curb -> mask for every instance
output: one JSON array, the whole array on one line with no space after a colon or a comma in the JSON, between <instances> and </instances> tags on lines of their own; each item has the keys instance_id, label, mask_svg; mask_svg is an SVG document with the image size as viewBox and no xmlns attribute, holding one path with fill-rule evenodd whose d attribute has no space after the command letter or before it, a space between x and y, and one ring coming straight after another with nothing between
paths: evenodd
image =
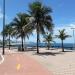
<instances>
[{"instance_id":1,"label":"curb","mask_svg":"<svg viewBox=\"0 0 75 75\"><path fill-rule=\"evenodd\" d=\"M2 64L4 62L4 58L2 54L0 54L1 58L0 64Z\"/></svg>"}]
</instances>

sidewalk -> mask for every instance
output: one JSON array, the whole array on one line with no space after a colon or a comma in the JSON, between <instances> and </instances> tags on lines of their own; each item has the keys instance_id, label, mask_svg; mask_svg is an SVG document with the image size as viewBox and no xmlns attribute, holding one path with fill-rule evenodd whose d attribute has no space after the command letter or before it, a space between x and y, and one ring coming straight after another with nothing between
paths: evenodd
<instances>
[{"instance_id":1,"label":"sidewalk","mask_svg":"<svg viewBox=\"0 0 75 75\"><path fill-rule=\"evenodd\" d=\"M0 75L53 75L51 73L40 64L38 62L31 58L22 53L17 54L19 53L15 54L9 54L5 55L5 60L4 61L0 66Z\"/></svg>"},{"instance_id":2,"label":"sidewalk","mask_svg":"<svg viewBox=\"0 0 75 75\"><path fill-rule=\"evenodd\" d=\"M0 63L2 60L1 54L0 53Z\"/></svg>"}]
</instances>

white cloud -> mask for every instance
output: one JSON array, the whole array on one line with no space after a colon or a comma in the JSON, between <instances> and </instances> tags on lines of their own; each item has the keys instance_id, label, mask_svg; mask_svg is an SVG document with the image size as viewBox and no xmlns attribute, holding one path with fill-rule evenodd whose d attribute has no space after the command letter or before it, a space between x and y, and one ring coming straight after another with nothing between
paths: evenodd
<instances>
[{"instance_id":1,"label":"white cloud","mask_svg":"<svg viewBox=\"0 0 75 75\"><path fill-rule=\"evenodd\" d=\"M1 8L0 9L0 19L4 18L3 17L3 14Z\"/></svg>"},{"instance_id":2,"label":"white cloud","mask_svg":"<svg viewBox=\"0 0 75 75\"><path fill-rule=\"evenodd\" d=\"M4 19L3 18L3 13L1 7L0 9L0 20ZM7 24L9 21L9 19L7 15L5 13L5 20Z\"/></svg>"},{"instance_id":3,"label":"white cloud","mask_svg":"<svg viewBox=\"0 0 75 75\"><path fill-rule=\"evenodd\" d=\"M70 43L71 42L72 43L74 39L73 40L73 30L70 28L75 28L75 23L70 23L72 24L67 24L63 25L60 27L55 27L54 30L54 35L58 35L59 34L59 30L65 29L66 34L71 35L72 37L66 39L65 42L69 42ZM62 42L58 39L55 39L56 42Z\"/></svg>"},{"instance_id":4,"label":"white cloud","mask_svg":"<svg viewBox=\"0 0 75 75\"><path fill-rule=\"evenodd\" d=\"M58 32L58 30L60 30L65 29L66 33L70 35L71 33L72 35L72 29L70 28L75 28L75 23L71 24L66 24L60 27L55 27L54 30L54 34Z\"/></svg>"},{"instance_id":5,"label":"white cloud","mask_svg":"<svg viewBox=\"0 0 75 75\"><path fill-rule=\"evenodd\" d=\"M58 35L59 33L58 29L59 30L65 29L66 34L73 36L73 30L71 29L72 27L75 28L75 23L70 23L72 24L66 24L59 27L55 27L54 30L54 34L52 35ZM37 39L36 34L36 30L33 31L33 36L30 36L29 41L34 42L36 42L36 37ZM69 42L70 43L71 42L72 44L73 40L73 37L69 38L68 38L63 42L68 43ZM57 43L61 42L61 40L56 38L54 38L54 41ZM41 43L43 40L44 40L42 36L40 36ZM28 40L27 39L27 41L28 41Z\"/></svg>"}]
</instances>

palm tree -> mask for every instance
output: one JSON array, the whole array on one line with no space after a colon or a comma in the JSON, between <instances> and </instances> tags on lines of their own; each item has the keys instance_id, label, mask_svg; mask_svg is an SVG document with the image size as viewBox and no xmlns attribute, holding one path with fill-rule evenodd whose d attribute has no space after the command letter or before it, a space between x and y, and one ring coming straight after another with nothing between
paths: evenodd
<instances>
[{"instance_id":1,"label":"palm tree","mask_svg":"<svg viewBox=\"0 0 75 75\"><path fill-rule=\"evenodd\" d=\"M31 27L28 26L28 19L29 15L25 13L21 13L17 14L17 15L14 19L12 23L13 33L13 35L17 37L17 38L21 38L22 42L22 46L21 44L22 48L22 51L24 51L24 46L23 45L24 41L23 43L24 38L29 36L31 33L31 29L32 31Z\"/></svg>"},{"instance_id":2,"label":"palm tree","mask_svg":"<svg viewBox=\"0 0 75 75\"><path fill-rule=\"evenodd\" d=\"M62 52L64 52L64 48L63 41L67 38L72 36L66 34L65 31L65 29L61 29L63 30L59 30L59 35L56 35L56 38L57 36L60 40L61 38L62 46Z\"/></svg>"},{"instance_id":3,"label":"palm tree","mask_svg":"<svg viewBox=\"0 0 75 75\"><path fill-rule=\"evenodd\" d=\"M50 34L46 34L44 37L44 43L45 41L47 43L48 51L51 45L51 42L54 42L53 39L51 32Z\"/></svg>"},{"instance_id":4,"label":"palm tree","mask_svg":"<svg viewBox=\"0 0 75 75\"><path fill-rule=\"evenodd\" d=\"M53 27L52 18L50 14L52 11L52 9L44 5L40 2L38 1L36 1L30 4L29 5L29 14L34 18L34 22L33 23L34 29L36 29L37 35L37 53L39 53L39 49L38 47L39 45L38 46L39 42L39 34L42 33L40 34L45 34L45 30L50 30L51 31Z\"/></svg>"},{"instance_id":5,"label":"palm tree","mask_svg":"<svg viewBox=\"0 0 75 75\"><path fill-rule=\"evenodd\" d=\"M10 24L9 24L7 25L6 25L4 29L4 33L5 37L9 37L9 50L10 48L10 38L12 34L13 29L12 28ZM3 36L3 32L2 30L2 34Z\"/></svg>"}]
</instances>

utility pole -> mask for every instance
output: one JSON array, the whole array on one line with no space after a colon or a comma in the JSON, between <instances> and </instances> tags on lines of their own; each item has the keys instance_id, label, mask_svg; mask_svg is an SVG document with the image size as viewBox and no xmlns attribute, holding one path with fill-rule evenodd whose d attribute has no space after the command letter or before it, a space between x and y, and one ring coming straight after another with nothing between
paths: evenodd
<instances>
[{"instance_id":1,"label":"utility pole","mask_svg":"<svg viewBox=\"0 0 75 75\"><path fill-rule=\"evenodd\" d=\"M5 47L4 49L5 45L5 37L4 33L5 23L5 0L3 0L3 51L2 53L4 56L5 52Z\"/></svg>"}]
</instances>

